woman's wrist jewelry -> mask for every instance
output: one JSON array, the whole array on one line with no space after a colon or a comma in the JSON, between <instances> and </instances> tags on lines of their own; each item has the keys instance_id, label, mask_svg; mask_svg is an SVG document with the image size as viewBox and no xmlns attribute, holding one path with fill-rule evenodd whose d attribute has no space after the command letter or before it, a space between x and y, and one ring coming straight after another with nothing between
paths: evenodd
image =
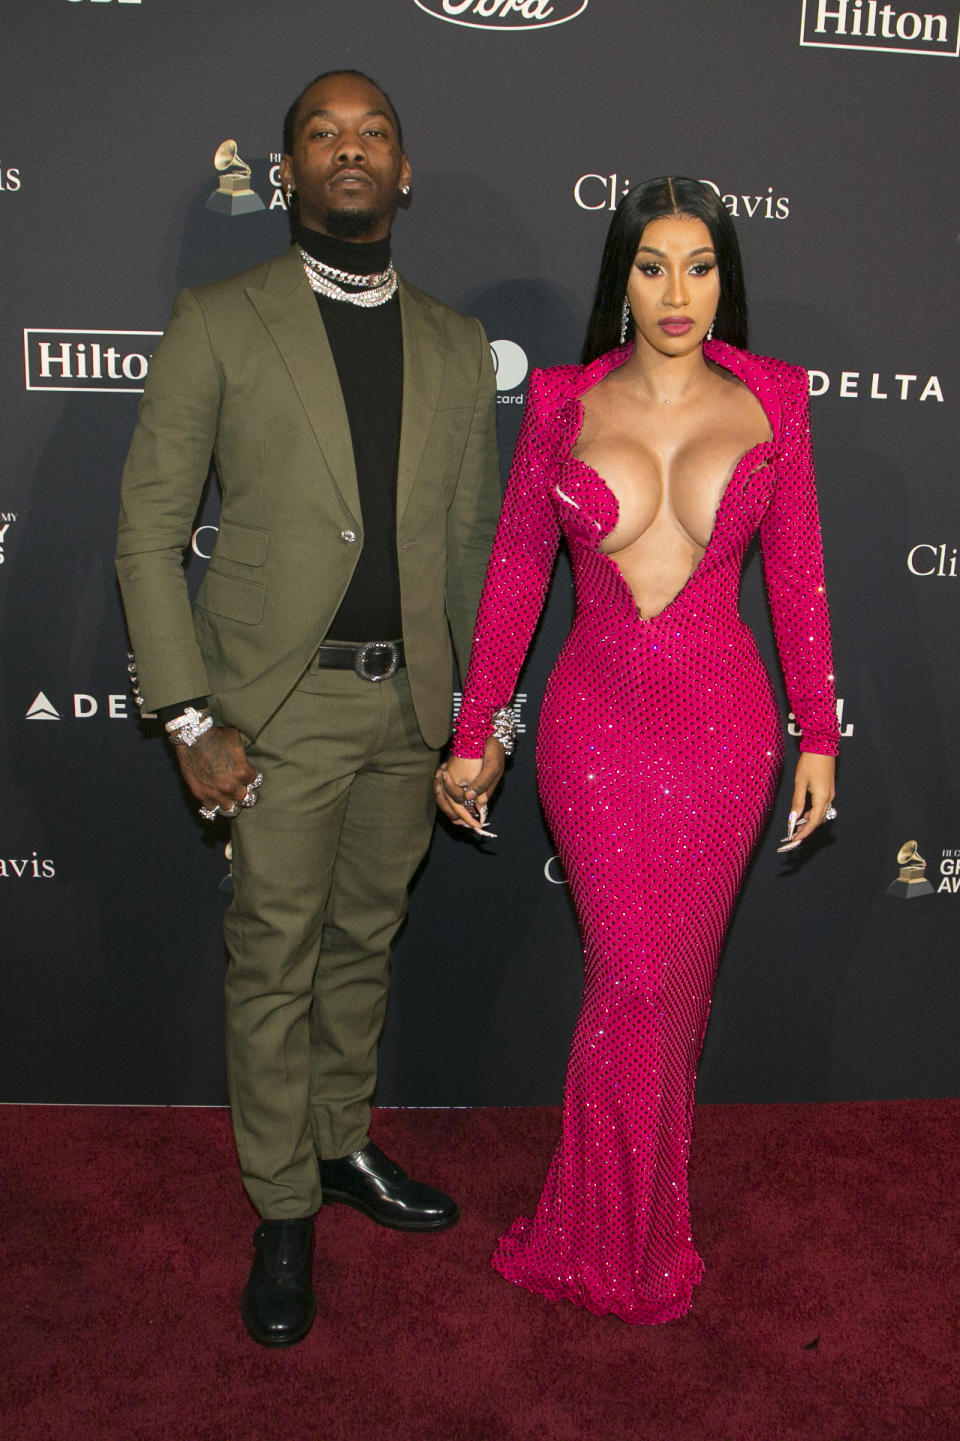
<instances>
[{"instance_id":1,"label":"woman's wrist jewelry","mask_svg":"<svg viewBox=\"0 0 960 1441\"><path fill-rule=\"evenodd\" d=\"M187 707L183 713L165 724L165 730L170 741L176 746L192 747L208 731L215 725L210 709L204 708Z\"/></svg>"},{"instance_id":2,"label":"woman's wrist jewelry","mask_svg":"<svg viewBox=\"0 0 960 1441\"><path fill-rule=\"evenodd\" d=\"M517 730L517 720L513 706L505 706L493 712L491 719L492 725L492 737L502 745L506 755L513 755Z\"/></svg>"}]
</instances>

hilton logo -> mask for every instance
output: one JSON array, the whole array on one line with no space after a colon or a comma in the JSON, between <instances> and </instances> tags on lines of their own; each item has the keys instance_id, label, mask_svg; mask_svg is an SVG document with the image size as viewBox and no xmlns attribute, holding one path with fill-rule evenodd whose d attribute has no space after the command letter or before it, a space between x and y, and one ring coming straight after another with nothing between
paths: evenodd
<instances>
[{"instance_id":1,"label":"hilton logo","mask_svg":"<svg viewBox=\"0 0 960 1441\"><path fill-rule=\"evenodd\" d=\"M88 391L104 393L141 393L154 346L162 331L90 330L25 328L23 332L25 381L27 390Z\"/></svg>"},{"instance_id":2,"label":"hilton logo","mask_svg":"<svg viewBox=\"0 0 960 1441\"><path fill-rule=\"evenodd\" d=\"M856 49L918 55L939 55L954 57L960 55L960 17L954 0L950 7L951 14L902 10L890 3L879 4L879 0L803 0L800 39L800 46Z\"/></svg>"}]
</instances>

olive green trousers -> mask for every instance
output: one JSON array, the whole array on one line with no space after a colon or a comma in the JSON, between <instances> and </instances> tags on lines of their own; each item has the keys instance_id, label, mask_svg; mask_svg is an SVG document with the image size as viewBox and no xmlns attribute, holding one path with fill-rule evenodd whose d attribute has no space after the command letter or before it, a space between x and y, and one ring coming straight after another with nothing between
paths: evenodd
<instances>
[{"instance_id":1,"label":"olive green trousers","mask_svg":"<svg viewBox=\"0 0 960 1441\"><path fill-rule=\"evenodd\" d=\"M244 1184L257 1211L266 1219L300 1218L318 1210L321 1200L317 1160L349 1154L365 1144L387 995L390 944L406 912L408 885L429 844L435 812L431 780L438 756L419 736L405 669L389 680L368 683L354 673L312 667L248 750L250 762L264 775L257 806L242 811L232 825L234 895L227 914L226 1041L231 1118Z\"/></svg>"}]
</instances>

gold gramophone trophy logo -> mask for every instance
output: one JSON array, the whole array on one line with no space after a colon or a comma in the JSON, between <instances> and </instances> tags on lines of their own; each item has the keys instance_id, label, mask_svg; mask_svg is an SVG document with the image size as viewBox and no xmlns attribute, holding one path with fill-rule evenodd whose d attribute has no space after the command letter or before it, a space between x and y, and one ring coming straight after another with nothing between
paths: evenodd
<instances>
[{"instance_id":1,"label":"gold gramophone trophy logo","mask_svg":"<svg viewBox=\"0 0 960 1441\"><path fill-rule=\"evenodd\" d=\"M916 840L909 840L901 846L896 857L899 868L899 875L887 888L887 893L901 899L915 899L933 893L933 887L925 877L926 861L919 855Z\"/></svg>"},{"instance_id":2,"label":"gold gramophone trophy logo","mask_svg":"<svg viewBox=\"0 0 960 1441\"><path fill-rule=\"evenodd\" d=\"M205 207L231 217L266 209L263 201L250 186L251 167L239 157L237 142L228 138L217 149L213 157L213 164L220 176L218 188L211 194Z\"/></svg>"}]
</instances>

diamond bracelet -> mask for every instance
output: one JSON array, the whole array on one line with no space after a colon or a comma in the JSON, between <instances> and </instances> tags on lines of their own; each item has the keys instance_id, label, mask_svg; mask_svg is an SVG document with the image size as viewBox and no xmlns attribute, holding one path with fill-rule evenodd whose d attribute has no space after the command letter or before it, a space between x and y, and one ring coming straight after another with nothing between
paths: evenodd
<instances>
[{"instance_id":1,"label":"diamond bracelet","mask_svg":"<svg viewBox=\"0 0 960 1441\"><path fill-rule=\"evenodd\" d=\"M181 745L191 747L196 744L200 737L212 728L214 724L213 717L209 709L205 708L199 710L194 707L187 707L183 713L165 724L165 730L171 743L177 746Z\"/></svg>"},{"instance_id":2,"label":"diamond bracelet","mask_svg":"<svg viewBox=\"0 0 960 1441\"><path fill-rule=\"evenodd\" d=\"M512 706L505 706L493 712L491 719L492 723L492 738L496 739L503 747L505 753L508 757L514 753L517 730L517 721L515 712Z\"/></svg>"}]
</instances>

